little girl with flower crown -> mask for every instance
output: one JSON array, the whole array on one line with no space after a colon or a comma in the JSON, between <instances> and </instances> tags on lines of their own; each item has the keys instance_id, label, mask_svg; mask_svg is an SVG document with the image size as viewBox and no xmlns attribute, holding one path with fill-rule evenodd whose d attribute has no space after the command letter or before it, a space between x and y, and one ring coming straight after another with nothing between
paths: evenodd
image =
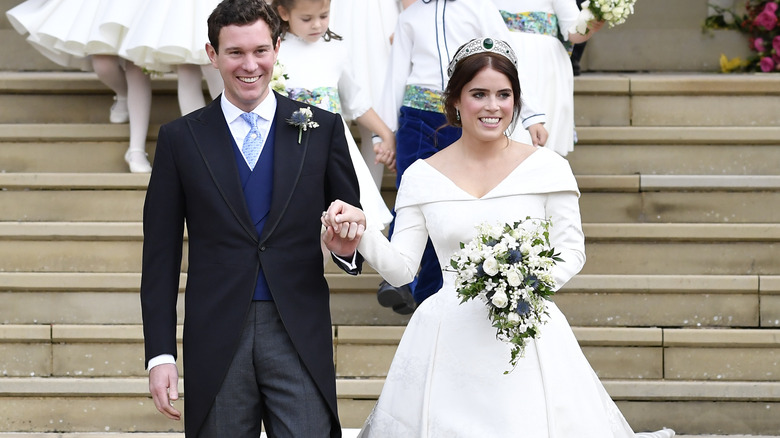
<instances>
[{"instance_id":1,"label":"little girl with flower crown","mask_svg":"<svg viewBox=\"0 0 780 438\"><path fill-rule=\"evenodd\" d=\"M271 4L282 20L282 42L278 58L286 75L285 84L289 98L308 103L329 111L342 114L345 118L352 119L378 136L382 140L375 144L376 161L383 163L392 170L395 165L395 139L392 132L371 107L369 95L360 86L351 74L347 48L339 36L329 30L330 0L274 0ZM379 192L356 144L345 125L346 134L352 160L359 182L361 203L366 212L368 228L382 229L392 220L392 216Z\"/></svg>"}]
</instances>

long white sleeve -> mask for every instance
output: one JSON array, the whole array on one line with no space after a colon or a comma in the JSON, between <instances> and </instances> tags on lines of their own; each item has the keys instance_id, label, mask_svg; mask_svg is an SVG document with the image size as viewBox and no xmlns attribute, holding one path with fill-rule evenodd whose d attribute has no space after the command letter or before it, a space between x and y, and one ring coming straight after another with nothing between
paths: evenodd
<instances>
[{"instance_id":1,"label":"long white sleeve","mask_svg":"<svg viewBox=\"0 0 780 438\"><path fill-rule=\"evenodd\" d=\"M358 250L368 264L372 267L389 283L398 287L410 283L416 274L428 239L428 234L422 212L418 205L400 208L396 212L396 221L392 241L388 241L386 237L378 230L369 230L363 236L359 245Z\"/></svg>"},{"instance_id":2,"label":"long white sleeve","mask_svg":"<svg viewBox=\"0 0 780 438\"><path fill-rule=\"evenodd\" d=\"M584 265L586 258L584 244L584 234L582 229L577 192L557 192L548 194L545 205L545 210L548 218L552 220L552 226L550 230L550 242L563 260L554 267L553 274L556 284L556 289L559 289L580 271Z\"/></svg>"}]
</instances>

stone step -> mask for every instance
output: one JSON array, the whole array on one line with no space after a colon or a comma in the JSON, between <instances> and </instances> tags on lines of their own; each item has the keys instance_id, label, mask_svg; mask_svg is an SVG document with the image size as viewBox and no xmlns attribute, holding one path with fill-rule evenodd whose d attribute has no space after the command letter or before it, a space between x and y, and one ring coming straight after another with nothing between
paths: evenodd
<instances>
[{"instance_id":1,"label":"stone step","mask_svg":"<svg viewBox=\"0 0 780 438\"><path fill-rule=\"evenodd\" d=\"M780 259L780 224L688 224L584 223L588 261L582 271L588 274L780 274L780 269L774 261ZM143 234L141 222L0 222L0 271L55 272L140 272L141 254Z\"/></svg>"},{"instance_id":2,"label":"stone step","mask_svg":"<svg viewBox=\"0 0 780 438\"><path fill-rule=\"evenodd\" d=\"M780 218L780 211L776 206L780 205L780 179L774 175L621 175L592 176L582 175L577 176L582 196L580 202L581 212L584 222L611 223L615 222L664 223L776 223Z\"/></svg>"},{"instance_id":3,"label":"stone step","mask_svg":"<svg viewBox=\"0 0 780 438\"><path fill-rule=\"evenodd\" d=\"M136 432L92 433L58 433L12 432L10 433L0 433L0 438L185 438L184 433L168 432L160 432L140 433ZM780 438L780 437L764 435L760 436L756 435L686 435L676 434L675 438ZM346 428L342 429L342 438L356 438L360 430L356 428ZM260 438L266 438L264 431Z\"/></svg>"},{"instance_id":4,"label":"stone step","mask_svg":"<svg viewBox=\"0 0 780 438\"><path fill-rule=\"evenodd\" d=\"M576 175L645 174L712 175L773 175L774 158L780 148L780 127L653 127L602 127L584 126L577 129L579 140L574 152L567 156ZM41 124L28 123L24 124L0 124L0 140L4 153L1 171L9 172L127 172L122 157L128 141L128 125L71 123ZM149 126L147 150L152 157L159 125ZM387 188L394 187L395 174L388 172Z\"/></svg>"},{"instance_id":5,"label":"stone step","mask_svg":"<svg viewBox=\"0 0 780 438\"><path fill-rule=\"evenodd\" d=\"M709 327L780 328L780 276L756 275L596 275L580 274L567 283L555 297L555 301L573 326L594 327ZM86 273L0 272L0 324L140 324L139 273ZM365 272L356 277L331 271L325 275L331 288L331 315L335 325L379 325L404 326L410 316L402 316L378 305L375 293L381 277L366 266ZM179 318L183 322L183 296L179 301ZM186 284L186 274L182 274L180 284Z\"/></svg>"},{"instance_id":6,"label":"stone step","mask_svg":"<svg viewBox=\"0 0 780 438\"><path fill-rule=\"evenodd\" d=\"M780 353L780 329L703 329L572 327L587 358L601 379L655 379L711 381L780 381L780 365L777 358ZM98 325L55 324L51 325L0 325L0 368L5 377L145 377L142 327L138 325ZM368 378L385 377L403 331L404 326L334 326L334 352L337 377L343 378Z\"/></svg>"},{"instance_id":7,"label":"stone step","mask_svg":"<svg viewBox=\"0 0 780 438\"><path fill-rule=\"evenodd\" d=\"M73 433L62 433L56 432L52 433L18 432L12 432L10 433L0 433L0 438L185 438L184 433L170 432L150 432L146 433L130 432L121 432L99 433L92 432L82 433L77 432ZM356 428L342 428L342 438L356 438L360 430ZM688 436L682 437L678 435L679 438L717 438L713 437L697 436L698 437ZM719 438L748 438L743 436L734 436L722 437ZM259 438L267 438L266 432L262 432ZM774 438L776 437L752 437L750 438Z\"/></svg>"},{"instance_id":8,"label":"stone step","mask_svg":"<svg viewBox=\"0 0 780 438\"><path fill-rule=\"evenodd\" d=\"M170 432L181 431L181 424L171 422L157 413L147 393L148 385L146 378L0 378L0 399L8 412L0 420L0 431L51 432ZM773 413L780 404L780 382L730 382L603 380L604 385L635 430L655 430L661 425L673 428L681 433L712 434L780 434L780 418ZM374 404L383 384L383 379L337 379L337 389L342 426L349 428L359 428Z\"/></svg>"},{"instance_id":9,"label":"stone step","mask_svg":"<svg viewBox=\"0 0 780 438\"><path fill-rule=\"evenodd\" d=\"M770 75L737 75L727 76L703 73L687 74L590 74L575 78L575 124L579 126L780 126L780 120L777 115L780 111L780 79ZM0 123L106 123L112 98L110 90L98 81L94 73L70 72L0 72L0 105L17 110L0 114ZM175 75L168 74L152 79L154 96L151 117L152 123L163 123L179 116L175 92Z\"/></svg>"},{"instance_id":10,"label":"stone step","mask_svg":"<svg viewBox=\"0 0 780 438\"><path fill-rule=\"evenodd\" d=\"M20 124L0 124L0 145L3 149L3 159L0 171L9 172L103 173L108 172L127 173L127 168L123 156L129 142L129 126L125 124L78 123ZM160 125L150 125L147 137L147 151L153 161L155 143Z\"/></svg>"},{"instance_id":11,"label":"stone step","mask_svg":"<svg viewBox=\"0 0 780 438\"><path fill-rule=\"evenodd\" d=\"M161 432L139 433L135 432L95 433L36 433L12 432L10 433L0 433L0 438L185 438L183 433L169 432ZM675 438L780 438L779 436L757 435L691 435L675 434ZM343 438L354 438L358 436L360 430L356 428L342 428L342 434ZM266 438L266 434L263 432L260 438Z\"/></svg>"},{"instance_id":12,"label":"stone step","mask_svg":"<svg viewBox=\"0 0 780 438\"><path fill-rule=\"evenodd\" d=\"M6 111L0 114L0 123L107 123L110 108L113 102L113 92L99 81L94 73L78 72L0 72L0 105L4 108L15 108L15 111ZM152 78L152 104L150 116L151 123L158 124L172 120L180 116L176 94L176 76L169 74Z\"/></svg>"},{"instance_id":13,"label":"stone step","mask_svg":"<svg viewBox=\"0 0 780 438\"><path fill-rule=\"evenodd\" d=\"M728 75L695 73L685 74L653 74L633 73L629 74L600 74L584 75L575 79L574 102L576 126L691 127L745 126L780 126L780 78L775 75Z\"/></svg>"},{"instance_id":14,"label":"stone step","mask_svg":"<svg viewBox=\"0 0 780 438\"><path fill-rule=\"evenodd\" d=\"M731 327L780 328L780 277L763 275L595 275L579 274L567 283L555 297L555 301L572 325L597 327L614 326L711 327Z\"/></svg>"},{"instance_id":15,"label":"stone step","mask_svg":"<svg viewBox=\"0 0 780 438\"><path fill-rule=\"evenodd\" d=\"M780 329L706 329L576 327L572 328L586 356L599 377L605 379L650 379L712 381L780 381L780 364L777 359L780 352ZM336 340L336 369L338 377L357 377L368 378L385 377L404 327L376 327L338 326Z\"/></svg>"},{"instance_id":16,"label":"stone step","mask_svg":"<svg viewBox=\"0 0 780 438\"><path fill-rule=\"evenodd\" d=\"M578 175L577 179L582 192L581 207L584 222L615 223L650 222L757 223L780 223L780 177L773 175L641 175ZM67 221L71 222L114 221L140 221L148 175L121 173L14 173L0 173L0 202L4 207L0 212L0 221ZM383 194L388 205L393 205L395 196L394 177L389 171L383 181ZM116 166L126 166L123 161Z\"/></svg>"},{"instance_id":17,"label":"stone step","mask_svg":"<svg viewBox=\"0 0 780 438\"><path fill-rule=\"evenodd\" d=\"M780 260L780 228L774 224L587 224L583 226L585 232L587 261L581 273L588 274L705 274L718 275L739 274L766 274L780 273L776 260Z\"/></svg>"},{"instance_id":18,"label":"stone step","mask_svg":"<svg viewBox=\"0 0 780 438\"><path fill-rule=\"evenodd\" d=\"M693 175L776 175L775 161L780 147L780 127L750 126L681 127L624 127L585 126L577 128L578 142L573 152L567 156L576 175L640 174Z\"/></svg>"}]
</instances>

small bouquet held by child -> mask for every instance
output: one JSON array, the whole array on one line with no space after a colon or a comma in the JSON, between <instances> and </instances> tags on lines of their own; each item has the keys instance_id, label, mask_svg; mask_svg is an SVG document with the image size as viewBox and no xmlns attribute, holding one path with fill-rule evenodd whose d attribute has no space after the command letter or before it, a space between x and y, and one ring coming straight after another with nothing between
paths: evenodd
<instances>
[{"instance_id":1,"label":"small bouquet held by child","mask_svg":"<svg viewBox=\"0 0 780 438\"><path fill-rule=\"evenodd\" d=\"M541 325L547 315L546 303L555 292L555 282L551 272L554 265L562 261L551 246L549 240L550 220L529 219L504 225L483 223L477 226L478 235L469 242L460 244L461 250L451 258L450 263L457 273L455 286L462 303L477 298L485 302L490 320L497 330L496 339L512 344L510 364L513 368L522 356L528 339L538 339Z\"/></svg>"},{"instance_id":2,"label":"small bouquet held by child","mask_svg":"<svg viewBox=\"0 0 780 438\"><path fill-rule=\"evenodd\" d=\"M577 20L576 28L576 32L583 35L587 34L588 30L588 23L592 21L605 21L611 27L624 23L629 16L634 13L634 5L637 0L586 0L581 5L581 10Z\"/></svg>"}]
</instances>

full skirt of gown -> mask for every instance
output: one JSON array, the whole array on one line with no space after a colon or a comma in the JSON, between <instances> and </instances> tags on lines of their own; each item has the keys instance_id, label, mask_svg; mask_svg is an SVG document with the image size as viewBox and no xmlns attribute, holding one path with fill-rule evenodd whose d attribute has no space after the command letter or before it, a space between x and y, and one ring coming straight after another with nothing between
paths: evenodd
<instances>
[{"instance_id":1,"label":"full skirt of gown","mask_svg":"<svg viewBox=\"0 0 780 438\"><path fill-rule=\"evenodd\" d=\"M485 306L480 300L460 304L453 287L454 274L445 272L443 289L422 303L410 321L399 345L379 401L360 436L366 438L417 437L421 438L486 437L572 438L634 438L634 433L598 379L581 350L565 317L553 303L549 307L550 318L542 328L541 338L527 345L525 355L509 374L502 373L509 369L510 346L495 339L495 330L487 319Z\"/></svg>"}]
</instances>

